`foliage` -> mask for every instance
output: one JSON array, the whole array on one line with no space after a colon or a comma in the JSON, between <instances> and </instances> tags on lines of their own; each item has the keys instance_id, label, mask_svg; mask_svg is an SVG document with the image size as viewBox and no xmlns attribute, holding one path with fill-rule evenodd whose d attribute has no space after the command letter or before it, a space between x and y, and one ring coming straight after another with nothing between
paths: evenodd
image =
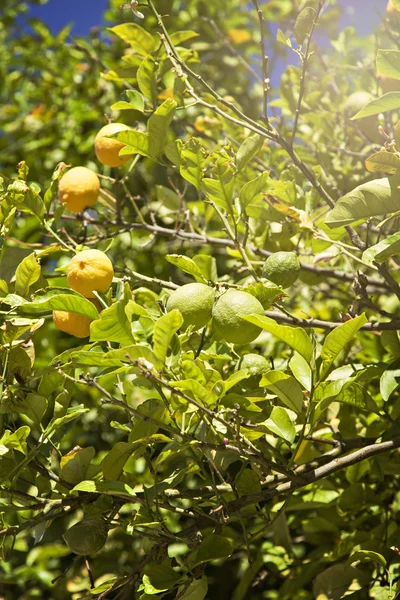
<instances>
[{"instance_id":1,"label":"foliage","mask_svg":"<svg viewBox=\"0 0 400 600\"><path fill-rule=\"evenodd\" d=\"M399 16L392 7L372 37L361 38L350 28L338 30L340 12L335 2L284 0L267 2L146 0L135 12L113 0L106 15L110 28L71 40L68 27L54 36L43 23L26 17L27 4L5 0L0 32L1 68L0 205L1 244L0 267L1 326L0 331L0 520L1 592L8 599L125 598L335 600L343 597L393 599L400 593L399 511L400 373L399 307L400 47ZM229 290L248 293L259 310L242 316L243 326L261 334L246 346L228 343L206 315L186 326L180 310L166 308L171 292L194 283L209 287L213 309ZM115 274L111 288L93 289L94 302L67 286L67 265L81 250L99 249L111 259ZM96 204L82 213L70 213L58 199L58 183L68 165L88 167L98 174L102 188ZM130 159L117 170L97 162L93 145L96 134L110 119L130 126L112 136L123 145L119 156ZM296 254L301 266L286 289L264 277L266 258L288 252ZM90 321L90 339L82 340L55 329L51 311L66 311ZM287 65L276 88L268 82L277 60ZM361 107L354 94L367 98Z\"/></svg>"}]
</instances>

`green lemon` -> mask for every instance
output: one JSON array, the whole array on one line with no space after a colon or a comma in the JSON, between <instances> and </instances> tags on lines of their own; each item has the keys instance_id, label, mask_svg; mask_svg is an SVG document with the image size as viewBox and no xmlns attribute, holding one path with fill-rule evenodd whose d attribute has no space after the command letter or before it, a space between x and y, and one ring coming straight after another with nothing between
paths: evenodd
<instances>
[{"instance_id":1,"label":"green lemon","mask_svg":"<svg viewBox=\"0 0 400 600\"><path fill-rule=\"evenodd\" d=\"M87 518L77 523L67 530L63 536L63 538L69 549L75 554L85 556L93 554L99 551L106 544L108 531L106 524L101 519Z\"/></svg>"},{"instance_id":2,"label":"green lemon","mask_svg":"<svg viewBox=\"0 0 400 600\"><path fill-rule=\"evenodd\" d=\"M349 96L346 100L343 106L344 114L346 119L349 120L359 112L365 105L374 100L374 96L368 92L364 91L357 91ZM377 115L371 115L373 116L365 117L351 122L358 127L365 136L372 142L380 143L382 139L379 133L378 128L379 123Z\"/></svg>"},{"instance_id":3,"label":"green lemon","mask_svg":"<svg viewBox=\"0 0 400 600\"><path fill-rule=\"evenodd\" d=\"M247 370L251 377L259 377L271 369L270 365L268 361L262 356L254 353L250 353L243 356L239 361L237 365L237 370Z\"/></svg>"},{"instance_id":4,"label":"green lemon","mask_svg":"<svg viewBox=\"0 0 400 600\"><path fill-rule=\"evenodd\" d=\"M234 290L229 290L220 297L215 304L212 313L214 329L218 337L229 343L240 345L252 342L259 334L261 330L260 328L240 318L252 314L257 314L262 315L264 311L263 307L259 301L253 296L245 292Z\"/></svg>"},{"instance_id":5,"label":"green lemon","mask_svg":"<svg viewBox=\"0 0 400 600\"><path fill-rule=\"evenodd\" d=\"M263 269L263 276L265 277L277 285L279 285L284 288L287 288L294 284L298 278L300 271L300 264L295 253L291 252L276 252L266 259Z\"/></svg>"},{"instance_id":6,"label":"green lemon","mask_svg":"<svg viewBox=\"0 0 400 600\"><path fill-rule=\"evenodd\" d=\"M199 283L187 284L174 291L168 299L166 307L168 312L176 309L182 314L184 321L183 326L186 330L191 324L195 329L199 329L205 326L211 318L212 309L214 304L214 290L206 285Z\"/></svg>"}]
</instances>

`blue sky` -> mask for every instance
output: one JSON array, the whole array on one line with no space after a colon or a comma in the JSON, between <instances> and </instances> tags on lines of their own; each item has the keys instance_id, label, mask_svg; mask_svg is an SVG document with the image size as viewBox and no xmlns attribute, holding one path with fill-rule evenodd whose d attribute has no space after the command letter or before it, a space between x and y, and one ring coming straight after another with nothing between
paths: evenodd
<instances>
[{"instance_id":1,"label":"blue sky","mask_svg":"<svg viewBox=\"0 0 400 600\"><path fill-rule=\"evenodd\" d=\"M74 27L72 31L73 35L83 35L87 33L91 27L102 24L102 15L108 4L108 0L49 0L48 4L34 6L31 11L31 15L39 17L49 24L53 31L58 31L68 23L72 23ZM377 10L383 15L388 0L340 0L340 4L345 8L346 15L343 23L355 25L358 31L362 34L366 34L373 30L379 19Z\"/></svg>"}]
</instances>

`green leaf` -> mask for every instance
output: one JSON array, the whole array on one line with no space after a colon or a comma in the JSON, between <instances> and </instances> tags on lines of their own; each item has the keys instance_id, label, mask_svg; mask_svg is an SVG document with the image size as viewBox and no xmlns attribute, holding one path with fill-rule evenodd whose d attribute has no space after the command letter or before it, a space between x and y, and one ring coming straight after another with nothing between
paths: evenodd
<instances>
[{"instance_id":1,"label":"green leaf","mask_svg":"<svg viewBox=\"0 0 400 600\"><path fill-rule=\"evenodd\" d=\"M199 37L199 34L193 31L189 30L184 30L180 31L174 32L170 35L171 42L176 46L195 37Z\"/></svg>"},{"instance_id":2,"label":"green leaf","mask_svg":"<svg viewBox=\"0 0 400 600\"><path fill-rule=\"evenodd\" d=\"M278 29L277 34L277 41L285 45L290 48L292 48L292 44L290 38L289 38L283 33L281 29Z\"/></svg>"},{"instance_id":3,"label":"green leaf","mask_svg":"<svg viewBox=\"0 0 400 600\"><path fill-rule=\"evenodd\" d=\"M152 594L168 590L174 587L181 576L170 567L166 564L148 564L144 569L145 574L143 578L145 593Z\"/></svg>"},{"instance_id":4,"label":"green leaf","mask_svg":"<svg viewBox=\"0 0 400 600\"><path fill-rule=\"evenodd\" d=\"M155 103L157 95L156 76L156 72L157 68L155 64L154 58L149 54L142 62L137 72L137 82L140 90L145 97L152 102L153 106Z\"/></svg>"},{"instance_id":5,"label":"green leaf","mask_svg":"<svg viewBox=\"0 0 400 600\"><path fill-rule=\"evenodd\" d=\"M235 482L235 486L239 497L255 494L261 492L261 486L260 482L259 477L252 469L246 468L237 475Z\"/></svg>"},{"instance_id":6,"label":"green leaf","mask_svg":"<svg viewBox=\"0 0 400 600\"><path fill-rule=\"evenodd\" d=\"M190 258L183 255L179 255L171 254L166 256L166 260L181 270L192 275L199 281L208 283L207 281L203 276L201 271L198 265Z\"/></svg>"},{"instance_id":7,"label":"green leaf","mask_svg":"<svg viewBox=\"0 0 400 600\"><path fill-rule=\"evenodd\" d=\"M379 414L379 408L363 386L359 383L350 381L344 385L339 393L334 400L336 402L341 402L369 412Z\"/></svg>"},{"instance_id":8,"label":"green leaf","mask_svg":"<svg viewBox=\"0 0 400 600\"><path fill-rule=\"evenodd\" d=\"M120 481L101 481L87 480L79 483L71 490L71 494L81 492L103 494L114 496L125 496L129 498L134 498L135 494L131 488L127 484Z\"/></svg>"},{"instance_id":9,"label":"green leaf","mask_svg":"<svg viewBox=\"0 0 400 600\"><path fill-rule=\"evenodd\" d=\"M39 427L42 419L46 411L47 407L47 399L40 395L33 393L28 393L22 402L18 402L16 406L17 412L24 414L36 424Z\"/></svg>"},{"instance_id":10,"label":"green leaf","mask_svg":"<svg viewBox=\"0 0 400 600\"><path fill-rule=\"evenodd\" d=\"M15 449L23 454L27 454L27 446L26 441L31 431L28 426L22 426L12 433L8 428L0 439L0 455L5 453L1 451L3 446L7 449Z\"/></svg>"},{"instance_id":11,"label":"green leaf","mask_svg":"<svg viewBox=\"0 0 400 600\"><path fill-rule=\"evenodd\" d=\"M218 278L216 258L210 255L202 254L198 254L193 257L193 260L198 267L200 271L202 278L206 281L217 282Z\"/></svg>"},{"instance_id":12,"label":"green leaf","mask_svg":"<svg viewBox=\"0 0 400 600\"><path fill-rule=\"evenodd\" d=\"M257 298L262 305L265 310L269 308L278 298L282 296L283 292L282 288L277 286L271 282L266 280L262 281L259 281L246 286L243 290Z\"/></svg>"},{"instance_id":13,"label":"green leaf","mask_svg":"<svg viewBox=\"0 0 400 600\"><path fill-rule=\"evenodd\" d=\"M301 11L296 20L294 27L294 34L297 42L301 46L306 38L310 34L317 15L316 11L310 7L306 7Z\"/></svg>"},{"instance_id":14,"label":"green leaf","mask_svg":"<svg viewBox=\"0 0 400 600\"><path fill-rule=\"evenodd\" d=\"M238 150L236 154L236 164L238 171L241 171L258 153L261 149L266 139L258 134L252 134L243 141Z\"/></svg>"},{"instance_id":15,"label":"green leaf","mask_svg":"<svg viewBox=\"0 0 400 600\"><path fill-rule=\"evenodd\" d=\"M82 405L78 405L68 409L66 414L61 417L52 420L47 427L46 430L48 432L56 430L73 421L77 419L81 416L90 410Z\"/></svg>"},{"instance_id":16,"label":"green leaf","mask_svg":"<svg viewBox=\"0 0 400 600\"><path fill-rule=\"evenodd\" d=\"M340 600L346 596L354 593L363 588L369 579L368 574L345 564L337 564L318 574L314 582L313 590L314 598L325 600Z\"/></svg>"},{"instance_id":17,"label":"green leaf","mask_svg":"<svg viewBox=\"0 0 400 600\"><path fill-rule=\"evenodd\" d=\"M121 39L131 45L131 46L136 52L142 56L146 56L155 50L157 43L154 37L140 26L135 23L124 23L108 29Z\"/></svg>"},{"instance_id":18,"label":"green leaf","mask_svg":"<svg viewBox=\"0 0 400 600\"><path fill-rule=\"evenodd\" d=\"M127 90L126 89L125 94L128 99L129 104L135 109L140 112L143 112L145 107L145 102L142 94L140 93L136 90Z\"/></svg>"},{"instance_id":19,"label":"green leaf","mask_svg":"<svg viewBox=\"0 0 400 600\"><path fill-rule=\"evenodd\" d=\"M193 580L187 588L183 595L179 595L180 600L204 600L206 597L208 589L208 580L205 575L200 578L202 579L197 579Z\"/></svg>"},{"instance_id":20,"label":"green leaf","mask_svg":"<svg viewBox=\"0 0 400 600\"><path fill-rule=\"evenodd\" d=\"M183 178L190 183L195 186L197 190L201 190L201 184L203 177L203 171L205 164L205 159L204 150L199 141L195 138L191 138L188 142L186 142L182 148L180 155L180 173Z\"/></svg>"},{"instance_id":21,"label":"green leaf","mask_svg":"<svg viewBox=\"0 0 400 600\"><path fill-rule=\"evenodd\" d=\"M397 175L389 178L378 179L362 184L344 196L340 198L333 209L329 214L325 222L331 228L335 228L353 223L360 220L364 221L374 216L397 212L400 208L400 191L398 187L400 184L400 176Z\"/></svg>"},{"instance_id":22,"label":"green leaf","mask_svg":"<svg viewBox=\"0 0 400 600\"><path fill-rule=\"evenodd\" d=\"M76 292L63 288L48 288L44 295L35 297L34 301L24 303L20 310L31 312L57 310L72 312L86 316L92 319L98 319L98 313L94 304Z\"/></svg>"},{"instance_id":23,"label":"green leaf","mask_svg":"<svg viewBox=\"0 0 400 600\"><path fill-rule=\"evenodd\" d=\"M368 171L372 172L385 173L391 175L399 173L400 169L400 159L397 155L392 152L389 152L385 150L381 150L366 159L365 164Z\"/></svg>"},{"instance_id":24,"label":"green leaf","mask_svg":"<svg viewBox=\"0 0 400 600\"><path fill-rule=\"evenodd\" d=\"M286 409L282 407L276 406L273 407L269 417L266 421L262 422L264 426L290 444L294 441L296 435L296 431L294 426L292 422Z\"/></svg>"},{"instance_id":25,"label":"green leaf","mask_svg":"<svg viewBox=\"0 0 400 600\"><path fill-rule=\"evenodd\" d=\"M206 178L203 179L202 184L203 189L207 197L219 207L228 213L232 214L232 199L235 182L235 174L234 169L226 164L224 160L219 160L214 170L213 168L214 179Z\"/></svg>"},{"instance_id":26,"label":"green leaf","mask_svg":"<svg viewBox=\"0 0 400 600\"><path fill-rule=\"evenodd\" d=\"M66 455L62 457L60 464L61 470L61 477L66 481L74 485L76 485L85 479L89 465L95 454L95 448L92 446L81 448L74 449Z\"/></svg>"},{"instance_id":27,"label":"green leaf","mask_svg":"<svg viewBox=\"0 0 400 600\"><path fill-rule=\"evenodd\" d=\"M350 120L355 120L383 113L390 111L400 109L400 92L389 92L378 98L373 100L364 106L357 114L353 116Z\"/></svg>"},{"instance_id":28,"label":"green leaf","mask_svg":"<svg viewBox=\"0 0 400 600\"><path fill-rule=\"evenodd\" d=\"M321 350L321 357L323 362L321 368L321 377L324 378L328 372L333 363L340 353L365 323L369 322L364 312L363 314L345 322L337 327L327 335Z\"/></svg>"},{"instance_id":29,"label":"green leaf","mask_svg":"<svg viewBox=\"0 0 400 600\"><path fill-rule=\"evenodd\" d=\"M386 261L392 256L400 254L400 231L389 236L381 241L377 244L368 248L368 249L363 252L362 260L372 265L375 262L381 263Z\"/></svg>"},{"instance_id":30,"label":"green leaf","mask_svg":"<svg viewBox=\"0 0 400 600\"><path fill-rule=\"evenodd\" d=\"M301 413L303 407L304 397L301 387L295 378L280 371L270 371L264 374L260 382L260 387L265 387L273 393L289 408L299 414Z\"/></svg>"},{"instance_id":31,"label":"green leaf","mask_svg":"<svg viewBox=\"0 0 400 600\"><path fill-rule=\"evenodd\" d=\"M400 50L394 50L378 49L376 63L376 70L379 75L384 75L393 79L400 80Z\"/></svg>"},{"instance_id":32,"label":"green leaf","mask_svg":"<svg viewBox=\"0 0 400 600\"><path fill-rule=\"evenodd\" d=\"M180 312L175 309L159 318L155 324L153 336L153 345L154 353L159 360L164 363L166 359L168 350L173 336L180 328L183 323L183 318Z\"/></svg>"},{"instance_id":33,"label":"green leaf","mask_svg":"<svg viewBox=\"0 0 400 600\"><path fill-rule=\"evenodd\" d=\"M103 310L98 318L91 324L90 333L90 341L106 341L119 343L123 346L131 345L134 340L131 325L131 315L129 315L129 305L125 298L115 303L108 308Z\"/></svg>"},{"instance_id":34,"label":"green leaf","mask_svg":"<svg viewBox=\"0 0 400 600\"><path fill-rule=\"evenodd\" d=\"M204 538L197 551L195 562L197 564L231 556L233 549L232 542L228 538L218 535L210 535Z\"/></svg>"},{"instance_id":35,"label":"green leaf","mask_svg":"<svg viewBox=\"0 0 400 600\"><path fill-rule=\"evenodd\" d=\"M156 159L150 153L150 142L149 135L144 132L133 130L124 130L126 131L121 131L113 135L112 137L124 143L125 145L119 152L120 156L140 154L140 155Z\"/></svg>"},{"instance_id":36,"label":"green leaf","mask_svg":"<svg viewBox=\"0 0 400 600\"><path fill-rule=\"evenodd\" d=\"M24 258L18 266L15 274L16 278L15 287L15 293L23 297L27 296L28 293L31 286L39 280L41 273L41 267L35 256L35 252Z\"/></svg>"},{"instance_id":37,"label":"green leaf","mask_svg":"<svg viewBox=\"0 0 400 600\"><path fill-rule=\"evenodd\" d=\"M365 563L374 562L381 566L385 569L387 568L387 562L385 558L380 554L376 552L369 550L360 550L352 554L346 562L346 565L350 565L357 561Z\"/></svg>"},{"instance_id":38,"label":"green leaf","mask_svg":"<svg viewBox=\"0 0 400 600\"><path fill-rule=\"evenodd\" d=\"M168 128L174 116L176 110L177 104L175 100L169 98L162 103L148 120L149 150L150 154L157 157L162 154L167 134Z\"/></svg>"},{"instance_id":39,"label":"green leaf","mask_svg":"<svg viewBox=\"0 0 400 600\"><path fill-rule=\"evenodd\" d=\"M135 444L131 442L117 442L108 453L101 462L101 466L104 478L108 480L118 480L122 473L124 465L135 449Z\"/></svg>"},{"instance_id":40,"label":"green leaf","mask_svg":"<svg viewBox=\"0 0 400 600\"><path fill-rule=\"evenodd\" d=\"M294 327L279 325L272 319L266 316L254 315L250 315L242 318L270 333L290 346L297 352L310 364L313 357L313 346L309 337L304 329L298 327Z\"/></svg>"},{"instance_id":41,"label":"green leaf","mask_svg":"<svg viewBox=\"0 0 400 600\"><path fill-rule=\"evenodd\" d=\"M296 352L292 357L289 362L289 367L295 377L299 382L306 390L310 392L312 387L312 372L310 367L306 360L302 356Z\"/></svg>"},{"instance_id":42,"label":"green leaf","mask_svg":"<svg viewBox=\"0 0 400 600\"><path fill-rule=\"evenodd\" d=\"M269 173L265 172L259 176L255 179L248 182L241 188L239 198L242 209L246 209L247 205L253 202L260 193L265 192L267 183L269 180Z\"/></svg>"}]
</instances>

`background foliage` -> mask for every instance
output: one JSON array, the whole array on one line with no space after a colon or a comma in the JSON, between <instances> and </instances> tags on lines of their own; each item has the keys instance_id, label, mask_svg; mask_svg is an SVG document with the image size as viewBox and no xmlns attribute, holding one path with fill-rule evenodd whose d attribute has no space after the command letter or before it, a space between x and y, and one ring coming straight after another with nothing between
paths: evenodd
<instances>
[{"instance_id":1,"label":"background foliage","mask_svg":"<svg viewBox=\"0 0 400 600\"><path fill-rule=\"evenodd\" d=\"M338 29L340 13L334 2L217 0L213 2L161 0L138 6L144 21L113 0L106 14L111 29L92 31L87 38L71 39L67 28L54 36L41 21L24 22L25 4L6 0L0 28L1 74L0 107L1 337L0 540L2 593L7 599L68 598L292 599L396 598L399 587L399 393L399 246L400 84L399 17L397 0L371 36L360 39L352 28ZM194 281L207 282L220 294L232 286L247 290L262 302L266 316L247 317L262 333L250 346L233 346L215 338L212 322L203 332L182 331L179 313L165 313L166 298L177 286ZM66 264L83 246L106 251L115 265L115 285L102 299L106 307L91 327L91 338L85 343L54 329L50 310L64 308L93 316L86 300L66 288ZM101 175L102 193L96 208L75 216L56 203L60 163L89 166ZM92 141L107 118L131 125L131 132L119 134L133 160L117 171L97 164ZM102 551L85 558L72 554L61 536L81 518L104 519L110 532ZM300 279L286 291L262 277L265 258L278 251L295 251L301 262ZM272 368L260 378L240 368L241 358L250 352L266 356ZM267 78L278 58L288 62L278 89L269 89Z\"/></svg>"}]
</instances>

